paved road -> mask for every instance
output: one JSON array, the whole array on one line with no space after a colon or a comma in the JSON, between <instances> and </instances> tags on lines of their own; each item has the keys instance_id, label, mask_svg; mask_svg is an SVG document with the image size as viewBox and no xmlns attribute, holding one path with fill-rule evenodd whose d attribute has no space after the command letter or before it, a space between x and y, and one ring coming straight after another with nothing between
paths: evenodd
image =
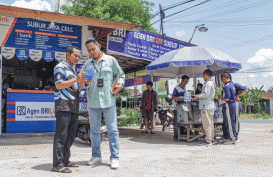
<instances>
[{"instance_id":1,"label":"paved road","mask_svg":"<svg viewBox=\"0 0 273 177\"><path fill-rule=\"evenodd\" d=\"M0 141L0 176L26 177L35 176L120 176L124 177L129 176L157 176L249 176L273 176L273 157L272 159L273 147L272 136L273 124L242 123L240 137L240 142L235 145L227 145L219 144L209 147L204 147L198 146L199 141L191 143L182 142L172 142L172 133L170 129L166 132L160 131L161 127L158 126L156 134L149 134L143 135L137 126L133 126L120 128L120 168L116 170L110 170L110 159L109 146L106 135L103 139L101 148L103 156L103 164L93 168L86 166L87 161L91 158L91 146L77 138L72 148L72 155L71 160L80 164L80 167L72 169L73 174L63 174L52 172L52 151L53 133L41 134L32 134L11 136L7 135L1 136Z\"/></svg>"}]
</instances>

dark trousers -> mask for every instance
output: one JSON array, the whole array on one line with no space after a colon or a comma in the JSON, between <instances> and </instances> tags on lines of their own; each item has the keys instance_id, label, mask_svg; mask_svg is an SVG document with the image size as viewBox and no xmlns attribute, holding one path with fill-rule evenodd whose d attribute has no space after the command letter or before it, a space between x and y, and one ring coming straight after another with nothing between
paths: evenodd
<instances>
[{"instance_id":1,"label":"dark trousers","mask_svg":"<svg viewBox=\"0 0 273 177\"><path fill-rule=\"evenodd\" d=\"M237 136L236 131L236 106L235 102L233 103L228 103L224 104L222 109L223 117L223 137L226 138L224 139L235 140L236 136Z\"/></svg>"},{"instance_id":2,"label":"dark trousers","mask_svg":"<svg viewBox=\"0 0 273 177\"><path fill-rule=\"evenodd\" d=\"M78 125L78 114L69 112L57 112L56 115L56 130L54 138L53 151L53 167L56 168L63 167L69 163L70 153L70 148L72 145L76 136L76 133Z\"/></svg>"}]
</instances>

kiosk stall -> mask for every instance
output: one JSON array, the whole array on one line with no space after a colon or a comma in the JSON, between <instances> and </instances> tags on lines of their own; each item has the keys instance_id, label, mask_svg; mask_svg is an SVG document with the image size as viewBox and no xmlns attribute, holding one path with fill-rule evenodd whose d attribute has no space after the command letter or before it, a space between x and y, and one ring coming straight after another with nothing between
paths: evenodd
<instances>
[{"instance_id":1,"label":"kiosk stall","mask_svg":"<svg viewBox=\"0 0 273 177\"><path fill-rule=\"evenodd\" d=\"M1 32L0 37L0 59L1 83L0 87L2 96L0 125L0 133L19 133L42 132L48 132L55 131L55 112L54 93L52 85L53 79L53 70L57 63L66 59L66 51L68 47L75 46L82 50L82 54L80 60L83 62L88 59L87 51L83 44L86 38L93 36L99 38L107 37L107 35L116 29L135 30L139 29L137 25L94 19L83 17L79 17L19 8L15 7L0 5L0 28ZM85 108L81 104L80 108Z\"/></svg>"}]
</instances>

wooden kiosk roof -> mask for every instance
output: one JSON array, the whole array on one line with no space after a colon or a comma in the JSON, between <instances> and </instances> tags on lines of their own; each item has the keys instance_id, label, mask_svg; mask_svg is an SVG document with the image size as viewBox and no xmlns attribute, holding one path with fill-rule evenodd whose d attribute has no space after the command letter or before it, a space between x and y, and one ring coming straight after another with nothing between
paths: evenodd
<instances>
[{"instance_id":1,"label":"wooden kiosk roof","mask_svg":"<svg viewBox=\"0 0 273 177\"><path fill-rule=\"evenodd\" d=\"M79 25L88 25L117 29L124 29L132 31L137 31L138 29L138 25L131 24L127 23L110 21L84 17L67 15L58 13L48 12L36 10L27 9L9 6L0 5L0 14L3 15L19 17L24 18L29 18L43 20L47 21L51 21L70 24Z\"/></svg>"}]
</instances>

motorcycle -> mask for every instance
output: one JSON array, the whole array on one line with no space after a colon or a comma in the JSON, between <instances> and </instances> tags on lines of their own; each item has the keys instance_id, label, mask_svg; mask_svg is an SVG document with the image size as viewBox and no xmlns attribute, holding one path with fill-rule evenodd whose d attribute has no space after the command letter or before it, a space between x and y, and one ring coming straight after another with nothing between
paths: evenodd
<instances>
[{"instance_id":1,"label":"motorcycle","mask_svg":"<svg viewBox=\"0 0 273 177\"><path fill-rule=\"evenodd\" d=\"M173 106L171 105L167 105L165 106L160 106L159 109L158 113L160 121L161 121L161 125L163 126L162 129L162 131L165 131L167 127L169 127L171 125L173 118Z\"/></svg>"},{"instance_id":2,"label":"motorcycle","mask_svg":"<svg viewBox=\"0 0 273 177\"><path fill-rule=\"evenodd\" d=\"M81 111L79 112L79 116L80 120L78 121L78 125L76 137L77 137L82 140L87 142L87 143L91 144L90 130L89 115L87 110L85 111ZM100 133L101 143L102 141L102 135L106 133L107 131L106 125L103 125L103 122L100 128ZM104 118L103 114L102 117L102 123L104 119Z\"/></svg>"}]
</instances>

